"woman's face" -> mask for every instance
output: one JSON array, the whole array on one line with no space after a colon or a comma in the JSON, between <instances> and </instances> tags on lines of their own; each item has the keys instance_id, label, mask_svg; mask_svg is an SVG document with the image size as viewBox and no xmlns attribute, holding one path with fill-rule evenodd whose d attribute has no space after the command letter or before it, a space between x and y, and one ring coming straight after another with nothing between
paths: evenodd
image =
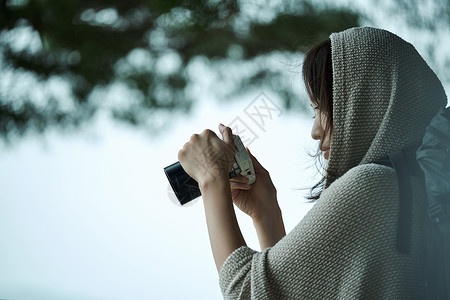
<instances>
[{"instance_id":1,"label":"woman's face","mask_svg":"<svg viewBox=\"0 0 450 300\"><path fill-rule=\"evenodd\" d=\"M311 131L311 135L314 140L320 140L320 149L323 153L324 159L328 160L330 152L330 142L331 138L330 134L325 135L325 129L327 120L327 116L319 110L315 103L311 103L311 105L314 110L314 123Z\"/></svg>"}]
</instances>

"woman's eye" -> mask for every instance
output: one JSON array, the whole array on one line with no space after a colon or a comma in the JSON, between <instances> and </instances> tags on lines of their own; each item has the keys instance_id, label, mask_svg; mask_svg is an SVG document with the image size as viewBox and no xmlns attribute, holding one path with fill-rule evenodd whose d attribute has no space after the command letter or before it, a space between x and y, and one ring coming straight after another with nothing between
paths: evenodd
<instances>
[{"instance_id":1,"label":"woman's eye","mask_svg":"<svg viewBox=\"0 0 450 300\"><path fill-rule=\"evenodd\" d=\"M319 111L319 107L317 106L314 107L313 105L310 105L313 110L314 114L315 115L311 118L315 119L316 117L317 111Z\"/></svg>"}]
</instances>

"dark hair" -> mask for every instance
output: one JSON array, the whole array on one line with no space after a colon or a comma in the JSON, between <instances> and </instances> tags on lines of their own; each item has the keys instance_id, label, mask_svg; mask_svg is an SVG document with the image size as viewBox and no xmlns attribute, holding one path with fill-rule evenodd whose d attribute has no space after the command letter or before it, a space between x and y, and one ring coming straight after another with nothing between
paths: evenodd
<instances>
[{"instance_id":1,"label":"dark hair","mask_svg":"<svg viewBox=\"0 0 450 300\"><path fill-rule=\"evenodd\" d=\"M333 78L332 67L331 44L331 40L328 39L309 50L305 57L302 70L304 83L311 102L318 108L320 112L326 116L326 123L324 131L325 135L331 134L333 127ZM326 174L318 183L311 188L309 199L314 200L319 198L325 183Z\"/></svg>"}]
</instances>

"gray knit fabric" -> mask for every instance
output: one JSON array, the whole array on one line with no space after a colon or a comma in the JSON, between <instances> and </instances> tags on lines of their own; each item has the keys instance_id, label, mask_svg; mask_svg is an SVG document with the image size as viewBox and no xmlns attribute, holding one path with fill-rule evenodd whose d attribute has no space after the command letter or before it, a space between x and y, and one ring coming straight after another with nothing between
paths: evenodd
<instances>
[{"instance_id":1,"label":"gray knit fabric","mask_svg":"<svg viewBox=\"0 0 450 300\"><path fill-rule=\"evenodd\" d=\"M426 126L439 109L447 104L446 96L440 81L412 45L393 34L386 31L372 28L355 28L343 32L331 35L332 47L333 82L333 105L334 127L328 171L336 177L340 176L352 167L380 159L388 153L411 146L422 139ZM335 179L331 178L330 183Z\"/></svg>"},{"instance_id":2,"label":"gray knit fabric","mask_svg":"<svg viewBox=\"0 0 450 300\"><path fill-rule=\"evenodd\" d=\"M220 272L220 285L225 299L421 299L423 295L423 224L425 209L421 189L414 189L411 250L408 255L399 253L396 247L399 193L396 175L392 168L369 163L395 150L407 147L421 139L426 125L439 108L445 106L447 101L444 91L438 79L411 45L387 31L370 28L355 28L331 35L333 70L333 109L334 125L329 164L328 186L314 206L293 230L273 247L260 252L244 247L239 248L228 257Z\"/></svg>"}]
</instances>

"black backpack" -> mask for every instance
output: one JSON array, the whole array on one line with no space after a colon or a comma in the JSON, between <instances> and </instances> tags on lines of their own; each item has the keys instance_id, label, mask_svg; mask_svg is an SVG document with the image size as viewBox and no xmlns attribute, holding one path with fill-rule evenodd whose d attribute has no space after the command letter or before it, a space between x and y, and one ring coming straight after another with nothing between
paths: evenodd
<instances>
[{"instance_id":1,"label":"black backpack","mask_svg":"<svg viewBox=\"0 0 450 300\"><path fill-rule=\"evenodd\" d=\"M429 216L426 233L426 272L425 277L426 299L450 299L450 107L441 109L426 128L426 132L420 145L409 149L399 151L389 154L390 164L379 160L377 163L393 166L396 172L399 184L400 196L400 208L398 224L398 236L397 247L400 252L409 253L411 232L412 190L410 176L417 176L425 189Z\"/></svg>"}]
</instances>

